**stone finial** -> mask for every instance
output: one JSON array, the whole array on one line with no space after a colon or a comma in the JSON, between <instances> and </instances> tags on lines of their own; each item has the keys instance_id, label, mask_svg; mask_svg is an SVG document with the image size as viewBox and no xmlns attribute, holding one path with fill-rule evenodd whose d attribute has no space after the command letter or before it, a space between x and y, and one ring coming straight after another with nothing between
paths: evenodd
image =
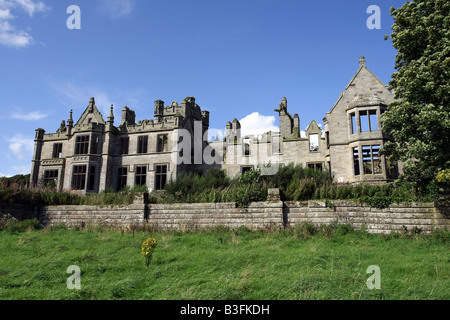
<instances>
[{"instance_id":1,"label":"stone finial","mask_svg":"<svg viewBox=\"0 0 450 320\"><path fill-rule=\"evenodd\" d=\"M360 57L359 61L360 67L366 67L366 61L364 57L362 57L364 56Z\"/></svg>"},{"instance_id":2,"label":"stone finial","mask_svg":"<svg viewBox=\"0 0 450 320\"><path fill-rule=\"evenodd\" d=\"M90 98L89 107L89 113L92 113L94 109L95 101L94 97L92 97Z\"/></svg>"},{"instance_id":3,"label":"stone finial","mask_svg":"<svg viewBox=\"0 0 450 320\"><path fill-rule=\"evenodd\" d=\"M113 108L113 104L111 104L110 111L110 113L108 117L108 122L114 122L114 117Z\"/></svg>"},{"instance_id":4,"label":"stone finial","mask_svg":"<svg viewBox=\"0 0 450 320\"><path fill-rule=\"evenodd\" d=\"M70 111L69 118L67 123L69 127L72 127L73 125L73 119L72 115L73 111L72 108Z\"/></svg>"}]
</instances>

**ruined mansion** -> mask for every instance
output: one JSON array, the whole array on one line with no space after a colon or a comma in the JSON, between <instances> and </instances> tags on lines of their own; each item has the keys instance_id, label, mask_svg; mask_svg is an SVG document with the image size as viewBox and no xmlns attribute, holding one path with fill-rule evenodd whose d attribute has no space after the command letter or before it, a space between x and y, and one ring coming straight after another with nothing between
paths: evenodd
<instances>
[{"instance_id":1,"label":"ruined mansion","mask_svg":"<svg viewBox=\"0 0 450 320\"><path fill-rule=\"evenodd\" d=\"M380 117L394 98L392 93L366 66L365 58L360 57L358 70L338 99L325 116L323 131L314 120L308 126L303 134L300 130L300 116L289 114L287 101L284 97L275 112L279 114L279 132L268 132L261 136L242 136L238 119L226 123L225 139L210 141L206 139L209 123L209 112L201 109L193 97L188 97L179 104L173 101L168 107L160 100L155 101L153 120L136 121L135 112L127 107L122 108L120 125L115 126L113 106L106 121L95 105L94 97L90 99L89 104L75 124L71 110L68 121L62 121L56 133L46 133L44 129L36 129L31 174L31 185L53 184L61 190L77 190L83 193L97 193L106 189L120 190L127 186L146 185L150 191L163 189L167 180L175 178L184 172L203 172L213 167L223 168L229 176L235 176L259 166L269 171L292 163L319 170L326 170L332 174L337 183L382 183L394 180L399 174L398 166L387 166L384 156L380 155L379 150L390 137L381 131Z\"/></svg>"}]
</instances>

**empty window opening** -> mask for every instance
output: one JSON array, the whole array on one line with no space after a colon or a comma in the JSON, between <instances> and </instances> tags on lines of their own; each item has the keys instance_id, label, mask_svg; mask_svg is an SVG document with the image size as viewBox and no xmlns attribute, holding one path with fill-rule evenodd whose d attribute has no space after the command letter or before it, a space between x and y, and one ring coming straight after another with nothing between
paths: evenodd
<instances>
[{"instance_id":1,"label":"empty window opening","mask_svg":"<svg viewBox=\"0 0 450 320\"><path fill-rule=\"evenodd\" d=\"M323 163L308 163L308 168L318 171L322 172L323 168Z\"/></svg>"},{"instance_id":2,"label":"empty window opening","mask_svg":"<svg viewBox=\"0 0 450 320\"><path fill-rule=\"evenodd\" d=\"M53 151L52 158L62 158L62 150L63 144L61 143L55 143L53 146Z\"/></svg>"},{"instance_id":3,"label":"empty window opening","mask_svg":"<svg viewBox=\"0 0 450 320\"><path fill-rule=\"evenodd\" d=\"M367 111L361 111L359 112L360 124L361 132L368 132L369 130L369 122L368 118Z\"/></svg>"},{"instance_id":4,"label":"empty window opening","mask_svg":"<svg viewBox=\"0 0 450 320\"><path fill-rule=\"evenodd\" d=\"M128 172L127 167L119 167L118 170L118 177L117 190L119 191L123 189L127 186L127 174Z\"/></svg>"},{"instance_id":5,"label":"empty window opening","mask_svg":"<svg viewBox=\"0 0 450 320\"><path fill-rule=\"evenodd\" d=\"M58 170L45 170L44 173L44 179L43 183L45 187L56 187L59 173Z\"/></svg>"},{"instance_id":6,"label":"empty window opening","mask_svg":"<svg viewBox=\"0 0 450 320\"><path fill-rule=\"evenodd\" d=\"M243 139L244 155L246 156L250 156L251 154L251 139L245 138L247 139Z\"/></svg>"},{"instance_id":7,"label":"empty window opening","mask_svg":"<svg viewBox=\"0 0 450 320\"><path fill-rule=\"evenodd\" d=\"M100 136L98 135L93 135L92 139L91 148L91 153L94 154L99 154L100 152L99 148L100 146Z\"/></svg>"},{"instance_id":8,"label":"empty window opening","mask_svg":"<svg viewBox=\"0 0 450 320\"><path fill-rule=\"evenodd\" d=\"M136 167L135 180L135 185L141 186L146 185L146 180L147 166L138 166Z\"/></svg>"},{"instance_id":9,"label":"empty window opening","mask_svg":"<svg viewBox=\"0 0 450 320\"><path fill-rule=\"evenodd\" d=\"M75 149L75 154L78 155L83 155L88 154L89 146L89 135L85 135L81 136L77 136L76 138Z\"/></svg>"},{"instance_id":10,"label":"empty window opening","mask_svg":"<svg viewBox=\"0 0 450 320\"><path fill-rule=\"evenodd\" d=\"M129 137L122 137L120 140L120 154L123 155L127 155L129 152Z\"/></svg>"},{"instance_id":11,"label":"empty window opening","mask_svg":"<svg viewBox=\"0 0 450 320\"><path fill-rule=\"evenodd\" d=\"M143 153L147 153L148 151L148 136L139 136L138 139L137 153L141 154Z\"/></svg>"},{"instance_id":12,"label":"empty window opening","mask_svg":"<svg viewBox=\"0 0 450 320\"><path fill-rule=\"evenodd\" d=\"M310 151L318 151L319 149L319 135L317 134L310 134L309 137Z\"/></svg>"},{"instance_id":13,"label":"empty window opening","mask_svg":"<svg viewBox=\"0 0 450 320\"><path fill-rule=\"evenodd\" d=\"M162 190L166 187L165 186L167 179L167 165L156 165L155 168L155 189L158 190Z\"/></svg>"},{"instance_id":14,"label":"empty window opening","mask_svg":"<svg viewBox=\"0 0 450 320\"><path fill-rule=\"evenodd\" d=\"M357 132L357 126L355 113L352 113L351 116L351 122L352 134L358 133Z\"/></svg>"},{"instance_id":15,"label":"empty window opening","mask_svg":"<svg viewBox=\"0 0 450 320\"><path fill-rule=\"evenodd\" d=\"M90 169L88 185L88 191L93 191L95 190L96 172L96 168L95 166L91 166Z\"/></svg>"},{"instance_id":16,"label":"empty window opening","mask_svg":"<svg viewBox=\"0 0 450 320\"><path fill-rule=\"evenodd\" d=\"M157 135L157 152L167 152L168 150L168 136L167 134Z\"/></svg>"},{"instance_id":17,"label":"empty window opening","mask_svg":"<svg viewBox=\"0 0 450 320\"><path fill-rule=\"evenodd\" d=\"M87 165L79 165L79 166L75 166L73 167L72 184L72 189L75 190L85 190L86 176Z\"/></svg>"},{"instance_id":18,"label":"empty window opening","mask_svg":"<svg viewBox=\"0 0 450 320\"><path fill-rule=\"evenodd\" d=\"M354 175L356 176L360 175L360 169L359 152L358 147L354 147L356 148L353 148L353 153L354 171Z\"/></svg>"}]
</instances>

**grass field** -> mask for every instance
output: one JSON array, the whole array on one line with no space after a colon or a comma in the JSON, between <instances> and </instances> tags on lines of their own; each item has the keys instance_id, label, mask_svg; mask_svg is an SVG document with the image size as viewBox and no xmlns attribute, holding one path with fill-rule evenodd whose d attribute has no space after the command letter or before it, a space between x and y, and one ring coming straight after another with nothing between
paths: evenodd
<instances>
[{"instance_id":1,"label":"grass field","mask_svg":"<svg viewBox=\"0 0 450 320\"><path fill-rule=\"evenodd\" d=\"M311 226L304 226L288 230L250 231L244 228L233 230L218 228L208 231L186 232L124 232L108 230L92 230L74 231L58 228L18 232L0 231L0 299L55 300L92 299L215 300L280 300L305 299L309 300L326 299L364 300L381 299L435 299L446 300L450 298L448 233L440 233L430 237L418 235L375 235L339 228L323 230L311 230ZM150 267L145 266L140 246L150 235L158 241ZM70 265L77 265L81 271L81 290L68 290L66 281L71 275L66 272ZM365 272L370 265L379 266L381 274L381 289L368 289L366 282L370 275Z\"/></svg>"}]
</instances>

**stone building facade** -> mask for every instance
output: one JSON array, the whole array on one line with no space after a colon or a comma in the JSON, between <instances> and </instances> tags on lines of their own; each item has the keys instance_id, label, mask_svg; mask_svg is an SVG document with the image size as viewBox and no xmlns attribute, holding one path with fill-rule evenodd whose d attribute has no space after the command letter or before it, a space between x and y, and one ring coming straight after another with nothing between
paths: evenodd
<instances>
[{"instance_id":1,"label":"stone building facade","mask_svg":"<svg viewBox=\"0 0 450 320\"><path fill-rule=\"evenodd\" d=\"M334 175L336 182L349 183L369 182L380 183L395 179L398 174L398 167L387 167L384 157L379 155L379 150L390 137L381 131L380 116L393 100L393 95L381 81L366 67L365 60L361 57L359 69L330 111L325 114L323 131L313 120L306 129L304 135L300 134L300 115L288 113L287 99L283 98L276 111L279 115L279 132L268 132L260 136L241 136L241 123L236 119L226 124L225 139L208 142L209 112L201 109L195 102L195 98L188 97L179 105L176 101L167 107L162 100L155 101L154 119L136 122L135 112L127 107L123 107L120 125L116 127L114 123L113 105L106 122L96 106L93 97L78 121L74 123L71 110L67 123L62 121L59 129L54 133L46 134L44 129L37 129L32 164L31 183L35 185L51 183L64 190L76 190L82 193L97 193L104 189L120 190L126 186L145 185L151 190L163 189L167 180L177 177L180 173L193 171L201 173L212 167L223 168L229 176L235 176L260 165L264 174L274 174L279 165L298 164L318 170L327 170Z\"/></svg>"}]
</instances>

